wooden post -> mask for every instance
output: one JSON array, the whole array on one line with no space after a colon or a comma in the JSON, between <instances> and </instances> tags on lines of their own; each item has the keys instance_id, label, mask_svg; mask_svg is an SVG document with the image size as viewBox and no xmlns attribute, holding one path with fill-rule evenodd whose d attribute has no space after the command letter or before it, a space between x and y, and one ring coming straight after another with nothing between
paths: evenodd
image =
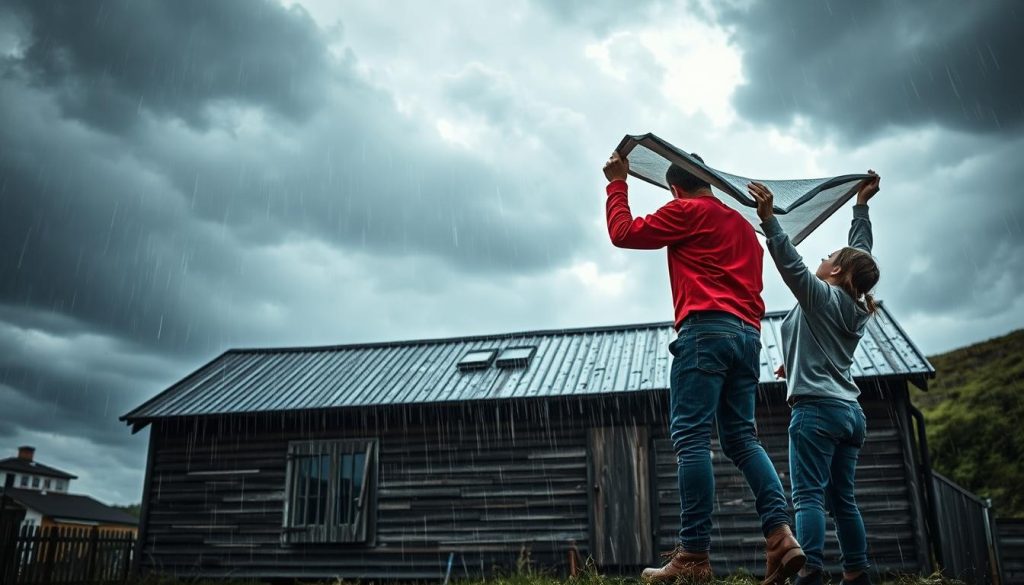
<instances>
[{"instance_id":1,"label":"wooden post","mask_svg":"<svg viewBox=\"0 0 1024 585\"><path fill-rule=\"evenodd\" d=\"M87 562L86 577L87 581L91 582L95 580L96 563L98 550L98 544L99 528L94 526L90 531L87 549Z\"/></svg>"},{"instance_id":2,"label":"wooden post","mask_svg":"<svg viewBox=\"0 0 1024 585\"><path fill-rule=\"evenodd\" d=\"M10 574L17 575L22 572L22 561L23 551L28 534L25 526L19 526L18 535L15 541L15 549L13 559L12 557L13 566L8 569Z\"/></svg>"},{"instance_id":3,"label":"wooden post","mask_svg":"<svg viewBox=\"0 0 1024 585\"><path fill-rule=\"evenodd\" d=\"M129 578L131 570L133 553L135 549L135 540L136 536L131 532L126 532L124 535L124 544L123 548L124 552L124 561L121 575L117 580L126 580Z\"/></svg>"},{"instance_id":4,"label":"wooden post","mask_svg":"<svg viewBox=\"0 0 1024 585\"><path fill-rule=\"evenodd\" d=\"M985 532L989 561L989 568L991 573L993 585L1002 585L1003 581L1002 570L999 555L998 535L995 527L993 510L993 506L991 498L986 498L983 503L983 515Z\"/></svg>"},{"instance_id":5,"label":"wooden post","mask_svg":"<svg viewBox=\"0 0 1024 585\"><path fill-rule=\"evenodd\" d=\"M0 550L0 581L7 582L6 573L8 562L8 552L11 542L14 538L14 524L6 522L7 494L7 489L12 485L14 476L8 472L6 479L3 493L0 497L0 528L3 532L0 535L0 542L4 543Z\"/></svg>"},{"instance_id":6,"label":"wooden post","mask_svg":"<svg viewBox=\"0 0 1024 585\"><path fill-rule=\"evenodd\" d=\"M7 552L7 548L10 530L5 518L7 505L7 490L8 486L13 485L13 474L7 473L3 494L0 497L0 530L2 530L2 534L0 534L0 542L4 543L0 551L0 581L6 582Z\"/></svg>"},{"instance_id":7,"label":"wooden post","mask_svg":"<svg viewBox=\"0 0 1024 585\"><path fill-rule=\"evenodd\" d=\"M52 582L52 578L55 562L56 549L58 545L59 531L58 527L52 525L49 529L49 537L43 552L43 572L44 576L43 581L47 583ZM44 537L41 529L40 534L39 544L42 544Z\"/></svg>"},{"instance_id":8,"label":"wooden post","mask_svg":"<svg viewBox=\"0 0 1024 585\"><path fill-rule=\"evenodd\" d=\"M158 423L154 422L150 427L150 432L143 489L138 531L132 556L132 564L130 570L130 575L139 575L141 571L141 564L143 556L148 524L149 509L151 501L152 482L158 430Z\"/></svg>"},{"instance_id":9,"label":"wooden post","mask_svg":"<svg viewBox=\"0 0 1024 585\"><path fill-rule=\"evenodd\" d=\"M575 578L578 576L579 568L577 561L578 554L575 540L573 538L569 543L568 555L569 559L570 577Z\"/></svg>"},{"instance_id":10,"label":"wooden post","mask_svg":"<svg viewBox=\"0 0 1024 585\"><path fill-rule=\"evenodd\" d=\"M27 552L30 547L32 536L34 532L34 527L28 526L22 526L19 530L19 537L16 542L15 559L15 565L10 569L13 575L23 574L28 570L25 566L25 558L29 553Z\"/></svg>"}]
</instances>

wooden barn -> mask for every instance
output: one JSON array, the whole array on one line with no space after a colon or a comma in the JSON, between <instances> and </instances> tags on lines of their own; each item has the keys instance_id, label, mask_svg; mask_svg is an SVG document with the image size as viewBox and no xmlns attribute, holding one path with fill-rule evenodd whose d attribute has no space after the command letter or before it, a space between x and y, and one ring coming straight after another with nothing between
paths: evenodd
<instances>
[{"instance_id":1,"label":"wooden barn","mask_svg":"<svg viewBox=\"0 0 1024 585\"><path fill-rule=\"evenodd\" d=\"M477 576L527 563L563 572L591 556L602 571L627 572L658 561L658 553L673 548L678 528L676 463L667 434L668 342L675 337L671 324L660 323L341 346L229 350L123 417L135 431L151 425L140 531L139 568L182 576L335 577L406 580ZM867 521L871 561L878 572L930 572L929 514L921 464L928 461L916 438L907 384L923 386L935 372L884 306L861 344L855 370L869 424L869 438L860 461L857 496ZM763 569L763 542L749 489L715 444L716 503L712 558L719 574L742 568L756 574ZM788 489L787 429L790 411L772 372L780 364L780 312L765 317L758 418L761 435ZM835 571L839 551L831 535L826 553Z\"/></svg>"}]
</instances>

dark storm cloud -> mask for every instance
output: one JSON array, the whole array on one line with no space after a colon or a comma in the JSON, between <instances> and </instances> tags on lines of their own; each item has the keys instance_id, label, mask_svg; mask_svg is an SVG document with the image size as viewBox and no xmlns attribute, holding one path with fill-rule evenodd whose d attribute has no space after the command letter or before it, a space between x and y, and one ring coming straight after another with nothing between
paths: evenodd
<instances>
[{"instance_id":1,"label":"dark storm cloud","mask_svg":"<svg viewBox=\"0 0 1024 585\"><path fill-rule=\"evenodd\" d=\"M133 123L142 109L179 118L196 127L208 125L206 106L214 102L233 101L266 107L285 117L303 119L322 99L328 59L323 41L310 17L299 8L287 9L270 0L177 0L173 2L123 0L56 2L21 0L12 5L13 14L26 20L31 35L19 63L34 82L55 92L65 114L108 129L119 130Z\"/></svg>"},{"instance_id":2,"label":"dark storm cloud","mask_svg":"<svg viewBox=\"0 0 1024 585\"><path fill-rule=\"evenodd\" d=\"M294 234L312 235L341 246L385 255L420 254L438 255L470 271L537 270L551 265L548 248L557 244L563 251L578 245L579 223L555 223L546 214L524 215L532 206L571 181L558 176L548 185L535 185L516 176L514 169L489 167L467 151L442 141L431 121L411 120L396 113L388 96L369 88L351 85L332 97L332 107L315 115L306 129L251 148L212 149L200 155L187 147L149 141L139 154L159 162L166 177L189 200L190 212L206 221L228 225L239 240L259 244L278 242ZM482 147L499 152L505 145L489 144Z\"/></svg>"},{"instance_id":3,"label":"dark storm cloud","mask_svg":"<svg viewBox=\"0 0 1024 585\"><path fill-rule=\"evenodd\" d=\"M604 233L600 170L591 142L596 136L614 146L627 119L688 121L660 97L665 70L635 35L594 35L660 15L658 6L636 9L633 4L547 3L526 12L544 39L515 56L534 78L503 59L498 42L486 53L454 36L441 67L430 56L392 47L394 34L369 34L397 17L368 16L343 28L359 27L367 54L374 42L390 47L378 60L363 62L335 36L326 41L302 10L267 2L23 3L2 5L17 13L16 27L0 21L0 55L13 34L21 47L0 62L0 436L10 443L41 434L108 449L126 479L145 458L143 438L131 436L116 418L230 346L299 345L514 330L526 324L649 321L649 307L671 310L662 254L596 267L613 252ZM967 218L963 230L984 230L965 249L952 240L932 243L949 220L936 211L923 217L912 248L925 264L977 270L997 282L1005 245L1016 251L1019 233L997 233L999 213ZM886 274L890 295L941 314L956 314L973 292L941 271ZM582 260L613 281L618 269L628 272L631 297L609 311L568 267ZM979 141L947 149L931 144L927 164L905 171L909 177L956 169L987 143ZM608 48L610 68L628 72L628 81L604 77L580 52L595 40ZM956 176L956 189L967 190L1007 156L1008 149ZM413 68L424 85L388 83L386 68ZM438 135L441 118L466 132L449 142ZM634 104L667 117L629 117ZM1001 283L990 292L993 307L1007 298ZM1012 186L1020 174L996 174L999 185ZM555 54L573 55L573 76ZM922 202L916 200L904 217L916 217ZM956 212L970 215L968 198ZM485 37L488 26L471 27Z\"/></svg>"},{"instance_id":4,"label":"dark storm cloud","mask_svg":"<svg viewBox=\"0 0 1024 585\"><path fill-rule=\"evenodd\" d=\"M260 267L244 266L242 248L277 245L294 237L317 238L338 246L382 255L433 254L471 271L537 270L553 263L552 248L568 254L579 242L580 222L558 222L528 209L552 192L564 192L575 183L568 177L540 186L487 166L441 141L432 124L398 115L390 96L357 80L351 59L326 64L318 32L299 9L286 10L271 4L188 4L179 13L166 5L29 3L20 8L26 31L23 56L8 60L4 87L0 88L0 122L6 130L0 156L3 198L0 202L0 303L69 314L97 330L169 351L208 352L237 337L240 328L209 302L210 296L242 302L273 293L257 280ZM51 102L68 114L70 96L99 90L128 101L138 94L155 96L130 109L133 127L119 136L109 124L99 136L55 116ZM216 106L225 99L252 105L260 132L249 139L236 136L245 124ZM315 87L332 106L313 111L280 88ZM261 64L245 81L223 82L221 71L245 58ZM305 116L306 125L276 123L266 109ZM209 122L203 129L180 128L177 119ZM297 62L261 56L264 49L291 55ZM73 110L92 123L100 110ZM165 39L173 37L183 44L177 52Z\"/></svg>"},{"instance_id":5,"label":"dark storm cloud","mask_svg":"<svg viewBox=\"0 0 1024 585\"><path fill-rule=\"evenodd\" d=\"M417 299L443 305L453 276L538 273L571 255L580 246L583 216L564 212L576 203L552 196L576 187L576 178L529 176L482 162L475 153L442 141L433 121L403 116L388 93L361 80L351 51L330 58L319 32L300 9L284 9L272 3L129 3L5 4L0 16L17 15L17 24L0 32L18 37L18 48L0 62L0 282L0 436L9 444L31 441L54 450L40 459L58 466L69 451L102 448L108 477L95 477L92 486L125 501L133 501L145 446L116 419L227 347L336 342L348 335L376 336L395 319L381 298L407 319L417 318ZM545 104L534 104L528 114L541 121ZM348 279L334 282L322 276L330 270ZM324 320L342 325L336 332L318 323ZM304 258L310 249L324 258ZM302 290L308 282L323 290Z\"/></svg>"},{"instance_id":6,"label":"dark storm cloud","mask_svg":"<svg viewBox=\"0 0 1024 585\"><path fill-rule=\"evenodd\" d=\"M1024 56L1024 8L1012 0L985 2L897 2L890 0L851 2L809 0L801 2L753 2L745 9L725 13L724 21L735 26L734 41L742 47L745 84L736 90L735 105L742 116L764 122L783 125L797 115L812 119L815 128L833 128L862 143L890 125L908 127L932 123L962 131L1014 135L1024 122Z\"/></svg>"},{"instance_id":7,"label":"dark storm cloud","mask_svg":"<svg viewBox=\"0 0 1024 585\"><path fill-rule=\"evenodd\" d=\"M1018 137L1024 121L1024 38L1024 9L1010 1L975 3L947 2L908 3L879 0L852 3L812 0L804 2L771 3L757 2L721 15L724 23L734 27L733 41L742 49L745 84L737 88L733 101L741 117L785 128L797 117L805 120L800 131L807 137L827 140L830 133L843 143L872 148L860 154L901 184L895 192L885 192L875 219L884 277L878 289L903 315L968 323L997 320L1019 301L1024 271L1024 200L1014 194L1023 177L1019 163L1022 144ZM885 147L885 138L906 144L904 148Z\"/></svg>"},{"instance_id":8,"label":"dark storm cloud","mask_svg":"<svg viewBox=\"0 0 1024 585\"><path fill-rule=\"evenodd\" d=\"M895 217L890 221L889 237L898 247L888 263L893 271L888 277L893 281L888 287L898 298L907 311L927 315L954 316L965 320L996 317L1015 305L1024 289L1024 203L1016 194L1024 178L1024 168L1016 164L1008 164L1024 147L1024 141L1017 141L989 146L984 154L963 153L965 166L971 171L957 170L957 165L934 167L932 180L921 191L921 196L910 203L917 207L901 217L913 217L913 229L899 229L900 223Z\"/></svg>"},{"instance_id":9,"label":"dark storm cloud","mask_svg":"<svg viewBox=\"0 0 1024 585\"><path fill-rule=\"evenodd\" d=\"M130 476L136 474L140 458L137 443L129 438L117 416L139 403L139 396L152 393L179 370L196 365L188 361L177 363L149 354L130 344L84 330L75 324L65 323L60 335L48 333L41 325L54 319L34 319L14 318L25 326L0 321L0 444L10 446L24 442L27 435L36 447L59 437L74 437L75 446L40 450L40 459L47 463L66 462L63 467L79 475L90 470L81 466L81 450L90 449L92 464L106 457L114 460L118 483L111 478L97 480L106 494L136 483ZM138 496L125 493L120 496L121 501L132 501ZM11 312L5 306L0 313L6 316Z\"/></svg>"},{"instance_id":10,"label":"dark storm cloud","mask_svg":"<svg viewBox=\"0 0 1024 585\"><path fill-rule=\"evenodd\" d=\"M30 94L7 87L0 89L0 122L10 131L0 151L0 233L0 303L34 314L49 311L68 317L95 332L160 343L164 349L183 350L192 310L183 303L186 291L182 289L191 257L199 253L197 244L205 243L194 226L188 223L172 195L146 179L146 173L130 164L131 158L117 154L119 144L74 131L61 124L45 125L45 112L40 116L25 100ZM36 324L55 332L69 325L59 322ZM222 249L211 247L202 254L224 258Z\"/></svg>"}]
</instances>

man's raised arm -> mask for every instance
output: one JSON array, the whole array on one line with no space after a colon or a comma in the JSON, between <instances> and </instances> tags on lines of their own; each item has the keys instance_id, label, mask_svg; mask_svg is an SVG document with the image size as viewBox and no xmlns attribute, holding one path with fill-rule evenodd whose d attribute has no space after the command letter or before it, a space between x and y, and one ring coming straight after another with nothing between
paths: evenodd
<instances>
[{"instance_id":1,"label":"man's raised arm","mask_svg":"<svg viewBox=\"0 0 1024 585\"><path fill-rule=\"evenodd\" d=\"M637 249L658 249L678 241L685 235L689 223L683 205L677 200L673 200L654 213L642 218L638 217L634 218L628 203L628 186L626 180L628 173L628 161L615 152L605 165L604 172L608 180L606 206L607 222L610 239L615 247Z\"/></svg>"}]
</instances>

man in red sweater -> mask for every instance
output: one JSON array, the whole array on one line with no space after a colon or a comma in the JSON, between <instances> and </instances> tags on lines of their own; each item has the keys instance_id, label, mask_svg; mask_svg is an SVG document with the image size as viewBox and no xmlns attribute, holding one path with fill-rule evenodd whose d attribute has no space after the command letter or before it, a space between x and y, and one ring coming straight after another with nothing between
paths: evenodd
<instances>
[{"instance_id":1,"label":"man in red sweater","mask_svg":"<svg viewBox=\"0 0 1024 585\"><path fill-rule=\"evenodd\" d=\"M760 370L760 328L765 309L761 297L763 251L749 222L714 196L708 183L674 164L665 175L674 199L646 218L632 217L627 195L628 161L615 152L603 168L608 182L606 208L609 234L613 245L625 249L668 249L668 265L678 336L668 347L673 356L670 379L670 433L677 459L681 510L679 544L664 567L644 569L642 577L645 581L672 582L679 578L704 582L713 578L709 557L714 491L714 479L710 455L712 423L717 422L722 452L740 469L753 492L767 546L766 585L780 585L803 566L805 556L793 536L781 482L758 437L754 419L756 393Z\"/></svg>"}]
</instances>

